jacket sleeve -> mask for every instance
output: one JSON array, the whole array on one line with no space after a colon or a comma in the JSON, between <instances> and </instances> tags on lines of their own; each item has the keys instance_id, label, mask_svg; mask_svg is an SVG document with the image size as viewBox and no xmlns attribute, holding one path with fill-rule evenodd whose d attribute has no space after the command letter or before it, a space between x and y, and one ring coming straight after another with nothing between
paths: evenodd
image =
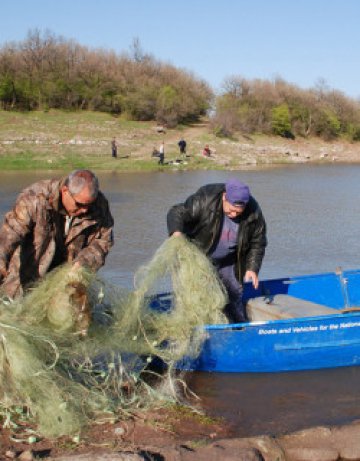
<instances>
[{"instance_id":1,"label":"jacket sleeve","mask_svg":"<svg viewBox=\"0 0 360 461\"><path fill-rule=\"evenodd\" d=\"M113 245L113 227L114 223L113 218L109 210L109 209L99 225L98 229L92 237L91 241L78 254L74 261L95 271L99 269L104 265L106 257L110 249Z\"/></svg>"},{"instance_id":2,"label":"jacket sleeve","mask_svg":"<svg viewBox=\"0 0 360 461\"><path fill-rule=\"evenodd\" d=\"M0 270L3 274L7 269L12 256L20 243L25 239L27 235L31 233L34 224L33 213L33 209L37 206L33 196L28 194L20 194L13 209L5 215L3 224L0 230Z\"/></svg>"},{"instance_id":3,"label":"jacket sleeve","mask_svg":"<svg viewBox=\"0 0 360 461\"><path fill-rule=\"evenodd\" d=\"M254 226L251 233L249 237L249 249L246 256L246 261L245 270L253 271L258 274L260 270L265 253L265 249L267 244L266 229L266 223L261 211L259 209L258 213L259 213L257 220L253 224Z\"/></svg>"},{"instance_id":4,"label":"jacket sleeve","mask_svg":"<svg viewBox=\"0 0 360 461\"><path fill-rule=\"evenodd\" d=\"M194 226L198 222L200 218L201 210L202 195L200 190L194 194L188 197L186 201L182 203L175 205L170 209L167 215L167 222L168 232L171 236L175 231L179 231L186 234L186 230Z\"/></svg>"}]
</instances>

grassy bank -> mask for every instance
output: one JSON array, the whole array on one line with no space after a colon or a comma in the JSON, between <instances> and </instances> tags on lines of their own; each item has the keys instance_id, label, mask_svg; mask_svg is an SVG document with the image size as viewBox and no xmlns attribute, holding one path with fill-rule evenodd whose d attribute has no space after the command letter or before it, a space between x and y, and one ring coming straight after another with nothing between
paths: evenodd
<instances>
[{"instance_id":1,"label":"grassy bank","mask_svg":"<svg viewBox=\"0 0 360 461\"><path fill-rule=\"evenodd\" d=\"M183 126L163 132L158 132L155 122L134 122L102 113L88 112L66 112L52 110L48 112L36 112L24 113L0 111L0 169L5 170L61 169L88 168L96 170L123 171L152 171L172 169L235 169L260 165L339 161L358 162L360 158L358 145L344 142L326 143L318 139L307 140L303 139L287 140L278 137L248 136L239 135L233 140L217 138L211 133L206 120L192 126ZM159 166L156 158L151 157L152 150L159 147L161 141L165 141L165 166ZM175 162L179 157L178 140L183 136L188 145L187 152L188 156L180 163ZM110 144L112 137L116 137L118 146L118 159L112 159ZM209 144L213 154L209 159L201 155L204 144Z\"/></svg>"},{"instance_id":2,"label":"grassy bank","mask_svg":"<svg viewBox=\"0 0 360 461\"><path fill-rule=\"evenodd\" d=\"M171 163L176 160L178 152L177 142L185 128L158 133L156 124L152 122L134 122L113 117L108 114L89 112L68 112L57 111L24 113L0 111L0 169L6 170L58 169L87 168L99 170L134 171L155 171L171 165L159 166L156 158L152 158L151 154L154 148L158 148L163 139L166 144L166 161ZM194 156L194 149L188 148L195 158L187 158L183 165L172 165L177 168L207 168L207 163L200 157ZM118 146L118 158L114 160L111 156L110 142L115 135Z\"/></svg>"}]
</instances>

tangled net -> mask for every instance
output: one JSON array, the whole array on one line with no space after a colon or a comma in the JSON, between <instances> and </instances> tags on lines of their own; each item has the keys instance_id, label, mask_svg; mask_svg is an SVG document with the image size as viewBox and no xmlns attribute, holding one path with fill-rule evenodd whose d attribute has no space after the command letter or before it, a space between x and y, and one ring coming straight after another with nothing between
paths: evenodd
<instances>
[{"instance_id":1,"label":"tangled net","mask_svg":"<svg viewBox=\"0 0 360 461\"><path fill-rule=\"evenodd\" d=\"M43 435L53 437L77 433L91 420L109 415L126 415L135 409L161 402L174 401L178 398L176 364L184 355L197 357L204 338L202 325L225 322L222 309L226 303L226 295L213 267L204 254L183 237L171 237L159 248L150 262L139 269L135 276L135 290L130 291L109 285L105 281L81 268L75 269L66 265L50 273L22 299L13 302L4 298L0 307L0 404L3 416L21 408L37 423L37 431ZM163 372L159 374L151 370L155 360L162 365ZM157 293L165 291L169 292L159 297Z\"/></svg>"}]
</instances>

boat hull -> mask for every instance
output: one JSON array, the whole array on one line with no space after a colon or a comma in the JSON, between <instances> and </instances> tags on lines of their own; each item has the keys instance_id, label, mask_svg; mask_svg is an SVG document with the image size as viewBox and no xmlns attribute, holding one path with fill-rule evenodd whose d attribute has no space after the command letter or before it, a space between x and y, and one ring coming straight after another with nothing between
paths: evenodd
<instances>
[{"instance_id":1,"label":"boat hull","mask_svg":"<svg viewBox=\"0 0 360 461\"><path fill-rule=\"evenodd\" d=\"M232 326L209 326L205 328L207 337L199 356L196 360L184 359L179 365L180 369L214 372L273 372L297 370L303 370L360 365L360 315L341 315L337 317L308 318L292 320L271 321L258 324L248 323L244 324L240 327Z\"/></svg>"},{"instance_id":2,"label":"boat hull","mask_svg":"<svg viewBox=\"0 0 360 461\"><path fill-rule=\"evenodd\" d=\"M232 372L236 373L251 372L274 372L317 369L360 365L360 312L356 312L356 306L360 306L360 271L341 272L263 281L257 291L247 284L245 288L245 300L258 296L273 296L277 294L287 294L308 301L322 304L335 309L335 314L317 317L306 317L225 325L208 325L204 327L206 336L200 355L195 359L184 358L178 365L178 369L214 372Z\"/></svg>"}]
</instances>

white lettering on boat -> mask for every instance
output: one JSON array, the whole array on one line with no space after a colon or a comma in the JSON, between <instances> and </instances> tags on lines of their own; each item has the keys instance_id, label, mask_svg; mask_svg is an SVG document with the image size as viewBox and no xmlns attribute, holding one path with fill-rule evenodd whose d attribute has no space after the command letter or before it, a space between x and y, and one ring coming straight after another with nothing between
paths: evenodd
<instances>
[{"instance_id":1,"label":"white lettering on boat","mask_svg":"<svg viewBox=\"0 0 360 461\"><path fill-rule=\"evenodd\" d=\"M259 328L258 335L274 335L279 334L302 333L306 333L330 331L342 329L353 328L360 328L360 322L343 322L339 324L313 325L296 326L284 328Z\"/></svg>"}]
</instances>

